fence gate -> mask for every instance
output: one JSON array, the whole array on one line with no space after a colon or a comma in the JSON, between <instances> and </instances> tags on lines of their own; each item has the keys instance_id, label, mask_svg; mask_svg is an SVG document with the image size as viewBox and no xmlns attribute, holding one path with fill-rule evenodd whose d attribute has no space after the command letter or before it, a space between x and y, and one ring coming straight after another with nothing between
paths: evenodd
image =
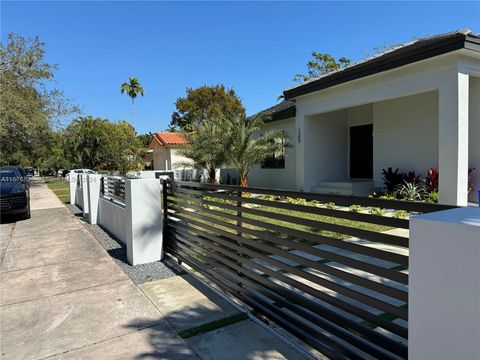
<instances>
[{"instance_id":1,"label":"fence gate","mask_svg":"<svg viewBox=\"0 0 480 360\"><path fill-rule=\"evenodd\" d=\"M166 180L164 188L165 252L199 271L225 291L233 295L329 357L337 359L390 359L407 358L408 320L408 218L411 214L443 210L451 207L432 204L296 192L173 181Z\"/></svg>"}]
</instances>

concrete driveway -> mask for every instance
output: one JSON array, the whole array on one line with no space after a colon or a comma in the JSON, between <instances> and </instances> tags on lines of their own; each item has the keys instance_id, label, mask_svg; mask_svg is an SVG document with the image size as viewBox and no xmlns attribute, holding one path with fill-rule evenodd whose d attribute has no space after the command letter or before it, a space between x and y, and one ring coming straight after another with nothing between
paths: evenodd
<instances>
[{"instance_id":1,"label":"concrete driveway","mask_svg":"<svg viewBox=\"0 0 480 360\"><path fill-rule=\"evenodd\" d=\"M43 183L33 183L31 190L32 219L1 225L2 249L0 296L0 342L2 359L43 359L48 357L75 359L134 359L147 358L188 359L196 357L189 346L176 333L162 315L114 262L82 225Z\"/></svg>"}]
</instances>

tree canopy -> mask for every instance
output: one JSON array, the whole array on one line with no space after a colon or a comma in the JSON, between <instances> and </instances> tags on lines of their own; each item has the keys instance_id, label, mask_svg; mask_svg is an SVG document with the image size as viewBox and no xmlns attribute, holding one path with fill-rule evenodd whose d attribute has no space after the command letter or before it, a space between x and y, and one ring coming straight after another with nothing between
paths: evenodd
<instances>
[{"instance_id":1,"label":"tree canopy","mask_svg":"<svg viewBox=\"0 0 480 360\"><path fill-rule=\"evenodd\" d=\"M130 77L128 82L126 82L122 83L121 88L121 92L122 96L125 92L131 99L132 103L132 122L134 118L134 102L135 98L139 95L143 96L144 94L144 90L138 79L134 77Z\"/></svg>"},{"instance_id":2,"label":"tree canopy","mask_svg":"<svg viewBox=\"0 0 480 360\"><path fill-rule=\"evenodd\" d=\"M58 66L45 62L45 46L38 37L28 39L19 35L9 34L6 44L0 44L0 135L2 139L0 159L0 163L27 166L38 166L43 160L47 158L54 143L54 130L60 118L78 110L65 97L60 90L51 88L49 84L54 78L54 72Z\"/></svg>"},{"instance_id":3,"label":"tree canopy","mask_svg":"<svg viewBox=\"0 0 480 360\"><path fill-rule=\"evenodd\" d=\"M140 139L137 136L133 127L127 121L112 122L105 119L88 116L75 119L67 126L63 133L65 149L75 165L79 167L97 170L117 170L124 174L130 170L139 170L141 166L141 161L139 157L139 151L142 146Z\"/></svg>"},{"instance_id":4,"label":"tree canopy","mask_svg":"<svg viewBox=\"0 0 480 360\"><path fill-rule=\"evenodd\" d=\"M187 88L187 96L183 98L178 98L175 104L177 110L172 115L170 126L182 129L189 129L193 128L195 123L201 123L207 119L212 118L219 118L223 116L229 117L237 115L244 115L245 111L240 98L233 89L227 89L224 85L206 86L206 85L195 89L191 88Z\"/></svg>"},{"instance_id":5,"label":"tree canopy","mask_svg":"<svg viewBox=\"0 0 480 360\"><path fill-rule=\"evenodd\" d=\"M309 81L310 80L333 71L343 68L347 66L351 63L350 59L343 57L336 59L329 54L325 53L320 53L312 51L311 55L312 57L307 63L307 74L296 74L293 79L294 81L299 82Z\"/></svg>"}]
</instances>

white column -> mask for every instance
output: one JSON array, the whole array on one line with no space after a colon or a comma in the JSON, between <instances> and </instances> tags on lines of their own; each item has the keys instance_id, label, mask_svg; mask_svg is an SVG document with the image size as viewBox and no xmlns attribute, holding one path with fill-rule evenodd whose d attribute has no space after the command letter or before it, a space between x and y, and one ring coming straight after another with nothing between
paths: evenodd
<instances>
[{"instance_id":1,"label":"white column","mask_svg":"<svg viewBox=\"0 0 480 360\"><path fill-rule=\"evenodd\" d=\"M410 223L409 288L409 359L431 359L440 360L463 359L480 359L480 209L476 207L465 207L413 217Z\"/></svg>"},{"instance_id":2,"label":"white column","mask_svg":"<svg viewBox=\"0 0 480 360\"><path fill-rule=\"evenodd\" d=\"M76 190L76 186L78 173L70 172L69 175L70 197L70 204L75 204Z\"/></svg>"},{"instance_id":3,"label":"white column","mask_svg":"<svg viewBox=\"0 0 480 360\"><path fill-rule=\"evenodd\" d=\"M126 201L126 212L127 250L127 259L131 265L143 264L160 260L163 254L163 226L161 194L161 185L159 179L129 179L125 181Z\"/></svg>"},{"instance_id":4,"label":"white column","mask_svg":"<svg viewBox=\"0 0 480 360\"><path fill-rule=\"evenodd\" d=\"M86 176L87 178L87 201L88 205L89 213L88 219L90 224L97 224L98 212L99 201L100 195L100 187L101 175L94 174L90 174Z\"/></svg>"},{"instance_id":5,"label":"white column","mask_svg":"<svg viewBox=\"0 0 480 360\"><path fill-rule=\"evenodd\" d=\"M444 204L459 205L467 205L468 201L468 147L469 97L469 75L461 72L457 68L443 86L439 90L439 201Z\"/></svg>"},{"instance_id":6,"label":"white column","mask_svg":"<svg viewBox=\"0 0 480 360\"><path fill-rule=\"evenodd\" d=\"M83 174L81 178L82 180L82 188L83 206L82 213L84 218L88 217L89 209L88 184L88 176L87 174Z\"/></svg>"}]
</instances>

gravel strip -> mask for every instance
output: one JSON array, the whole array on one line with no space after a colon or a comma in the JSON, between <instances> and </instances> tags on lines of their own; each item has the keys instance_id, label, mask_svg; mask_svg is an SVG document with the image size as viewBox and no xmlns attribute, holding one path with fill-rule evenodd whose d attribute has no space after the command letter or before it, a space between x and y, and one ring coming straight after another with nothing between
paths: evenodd
<instances>
[{"instance_id":1,"label":"gravel strip","mask_svg":"<svg viewBox=\"0 0 480 360\"><path fill-rule=\"evenodd\" d=\"M81 211L77 206L69 204L71 205L66 205L74 215L80 218L86 228L99 243L104 247L107 252L122 269L131 279L136 284L141 284L147 282L176 276L183 273L172 267L167 266L163 260L152 263L133 266L129 264L127 260L126 247L121 241L116 239L112 234L110 234L98 225L92 225L85 221L81 216Z\"/></svg>"}]
</instances>

